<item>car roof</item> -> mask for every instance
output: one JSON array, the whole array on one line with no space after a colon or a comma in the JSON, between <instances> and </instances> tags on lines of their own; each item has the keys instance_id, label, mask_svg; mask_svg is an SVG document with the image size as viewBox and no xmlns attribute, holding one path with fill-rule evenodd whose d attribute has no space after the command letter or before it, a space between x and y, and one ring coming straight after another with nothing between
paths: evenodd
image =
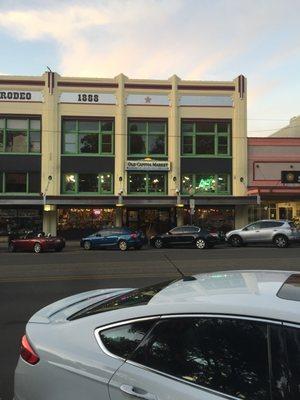
<instances>
[{"instance_id":1,"label":"car roof","mask_svg":"<svg viewBox=\"0 0 300 400\"><path fill-rule=\"evenodd\" d=\"M200 274L195 276L196 279L191 281L177 281L171 284L156 294L149 302L149 306L153 307L158 304L163 308L165 304L166 312L170 312L173 304L175 310L188 313L195 312L236 314L248 316L257 316L269 319L276 319L292 321L300 323L300 303L297 301L280 298L277 294L280 289L286 281L292 275L298 275L300 283L300 272L260 270L255 271L251 270L244 270L238 271L234 271L224 271ZM298 284L297 291L300 291L300 284Z\"/></svg>"}]
</instances>

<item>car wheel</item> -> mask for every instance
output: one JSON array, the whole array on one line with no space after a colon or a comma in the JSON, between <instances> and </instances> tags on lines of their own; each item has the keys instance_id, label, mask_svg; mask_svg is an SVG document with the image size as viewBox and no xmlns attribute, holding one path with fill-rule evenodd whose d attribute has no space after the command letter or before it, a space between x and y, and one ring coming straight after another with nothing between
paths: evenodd
<instances>
[{"instance_id":1,"label":"car wheel","mask_svg":"<svg viewBox=\"0 0 300 400\"><path fill-rule=\"evenodd\" d=\"M195 244L195 245L197 249L205 249L207 245L206 241L204 240L205 239L200 238L196 239Z\"/></svg>"},{"instance_id":2,"label":"car wheel","mask_svg":"<svg viewBox=\"0 0 300 400\"><path fill-rule=\"evenodd\" d=\"M13 243L9 243L9 244L8 248L10 252L15 252L16 250L15 245Z\"/></svg>"},{"instance_id":3,"label":"car wheel","mask_svg":"<svg viewBox=\"0 0 300 400\"><path fill-rule=\"evenodd\" d=\"M118 248L122 251L126 251L128 248L127 242L123 240L121 240L118 244Z\"/></svg>"},{"instance_id":4,"label":"car wheel","mask_svg":"<svg viewBox=\"0 0 300 400\"><path fill-rule=\"evenodd\" d=\"M285 248L289 246L289 242L288 238L284 235L276 235L273 241L276 247L281 248Z\"/></svg>"},{"instance_id":5,"label":"car wheel","mask_svg":"<svg viewBox=\"0 0 300 400\"><path fill-rule=\"evenodd\" d=\"M236 235L233 235L229 240L230 245L233 247L241 247L243 243L243 242L240 236Z\"/></svg>"},{"instance_id":6,"label":"car wheel","mask_svg":"<svg viewBox=\"0 0 300 400\"><path fill-rule=\"evenodd\" d=\"M154 247L158 249L162 248L163 247L163 243L161 239L160 240L159 238L155 240L154 243Z\"/></svg>"},{"instance_id":7,"label":"car wheel","mask_svg":"<svg viewBox=\"0 0 300 400\"><path fill-rule=\"evenodd\" d=\"M40 243L39 244L38 242L34 244L34 248L33 249L34 253L40 253L42 251L42 247Z\"/></svg>"},{"instance_id":8,"label":"car wheel","mask_svg":"<svg viewBox=\"0 0 300 400\"><path fill-rule=\"evenodd\" d=\"M83 244L84 249L87 250L91 250L91 248L92 246L90 241L85 241Z\"/></svg>"}]
</instances>

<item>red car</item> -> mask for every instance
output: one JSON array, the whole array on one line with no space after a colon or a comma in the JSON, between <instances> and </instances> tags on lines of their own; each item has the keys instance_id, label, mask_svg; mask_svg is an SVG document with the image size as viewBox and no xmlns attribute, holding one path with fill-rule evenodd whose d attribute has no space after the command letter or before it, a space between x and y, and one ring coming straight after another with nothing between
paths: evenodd
<instances>
[{"instance_id":1,"label":"red car","mask_svg":"<svg viewBox=\"0 0 300 400\"><path fill-rule=\"evenodd\" d=\"M11 237L9 240L9 251L13 252L18 250L25 251L32 251L36 253L39 253L43 251L54 250L59 253L65 246L65 240L60 237L54 237L50 235L38 234L31 232L24 235L16 237Z\"/></svg>"}]
</instances>

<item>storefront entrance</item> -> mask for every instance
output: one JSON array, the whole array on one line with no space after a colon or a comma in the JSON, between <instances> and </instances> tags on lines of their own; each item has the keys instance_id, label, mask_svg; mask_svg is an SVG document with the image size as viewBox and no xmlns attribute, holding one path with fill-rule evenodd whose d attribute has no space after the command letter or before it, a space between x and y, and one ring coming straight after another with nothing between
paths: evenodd
<instances>
[{"instance_id":1,"label":"storefront entrance","mask_svg":"<svg viewBox=\"0 0 300 400\"><path fill-rule=\"evenodd\" d=\"M124 219L124 223L131 228L135 230L139 229L143 231L148 238L158 233L162 233L166 232L172 228L176 226L176 221L175 208L128 208L125 212Z\"/></svg>"},{"instance_id":2,"label":"storefront entrance","mask_svg":"<svg viewBox=\"0 0 300 400\"><path fill-rule=\"evenodd\" d=\"M58 209L58 234L62 236L67 239L78 239L85 236L89 235L105 227L113 226L115 219L115 209L111 208L77 208L62 208Z\"/></svg>"}]
</instances>

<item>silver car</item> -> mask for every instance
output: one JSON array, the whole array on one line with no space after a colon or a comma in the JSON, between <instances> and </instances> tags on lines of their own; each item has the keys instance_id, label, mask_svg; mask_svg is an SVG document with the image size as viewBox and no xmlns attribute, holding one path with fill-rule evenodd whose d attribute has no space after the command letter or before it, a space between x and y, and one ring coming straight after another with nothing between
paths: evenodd
<instances>
[{"instance_id":1,"label":"silver car","mask_svg":"<svg viewBox=\"0 0 300 400\"><path fill-rule=\"evenodd\" d=\"M36 313L26 326L26 333L23 337L19 360L15 374L15 400L127 400L131 399L160 400L205 400L238 399L259 400L300 398L300 273L283 271L228 271L196 275L172 282L165 282L142 289L118 289L98 290L79 294L56 302Z\"/></svg>"},{"instance_id":2,"label":"silver car","mask_svg":"<svg viewBox=\"0 0 300 400\"><path fill-rule=\"evenodd\" d=\"M285 220L259 220L240 229L233 230L227 233L225 239L232 247L239 247L251 243L273 243L276 247L283 248L288 247L291 242L300 241L300 233L293 222Z\"/></svg>"}]
</instances>

